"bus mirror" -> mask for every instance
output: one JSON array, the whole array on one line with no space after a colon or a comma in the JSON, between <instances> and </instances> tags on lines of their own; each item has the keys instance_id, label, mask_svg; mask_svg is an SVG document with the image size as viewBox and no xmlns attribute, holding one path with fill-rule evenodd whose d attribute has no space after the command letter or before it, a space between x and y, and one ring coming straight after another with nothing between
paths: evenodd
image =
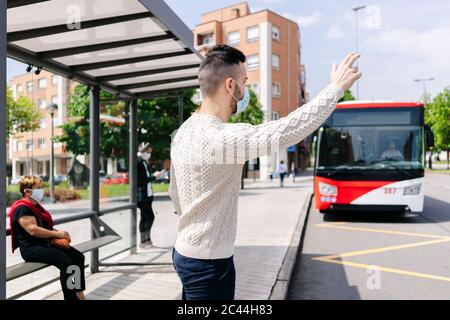
<instances>
[{"instance_id":1,"label":"bus mirror","mask_svg":"<svg viewBox=\"0 0 450 320\"><path fill-rule=\"evenodd\" d=\"M433 148L434 148L434 134L430 126L429 125L425 125L425 127L426 143L428 149Z\"/></svg>"}]
</instances>

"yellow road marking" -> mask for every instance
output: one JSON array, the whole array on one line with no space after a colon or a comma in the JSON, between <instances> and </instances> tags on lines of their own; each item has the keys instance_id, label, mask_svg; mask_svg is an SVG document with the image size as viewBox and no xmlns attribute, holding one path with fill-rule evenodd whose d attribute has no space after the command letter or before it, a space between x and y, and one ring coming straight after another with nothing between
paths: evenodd
<instances>
[{"instance_id":1,"label":"yellow road marking","mask_svg":"<svg viewBox=\"0 0 450 320\"><path fill-rule=\"evenodd\" d=\"M400 245L382 247L364 250L354 251L338 254L313 258L314 259L331 259L351 257L355 256L366 255L374 253L378 253L403 249L434 244L446 242L450 242L450 238L445 239L432 240Z\"/></svg>"},{"instance_id":2,"label":"yellow road marking","mask_svg":"<svg viewBox=\"0 0 450 320\"><path fill-rule=\"evenodd\" d=\"M332 223L317 224L316 226L347 230L391 234L418 237L433 238L437 240L423 241L400 245L382 247L364 250L353 251L339 254L317 257L311 259L318 261L336 264L346 265L358 268L367 269L373 265L371 265L349 261L335 260L338 258L344 258L365 255L409 248L429 245L441 243L450 242L450 237L426 234L405 232L380 229L344 226L341 225L348 222L336 222ZM401 269L377 266L380 271L417 277L420 278L430 279L450 282L450 277L439 276L431 274L422 273Z\"/></svg>"},{"instance_id":3,"label":"yellow road marking","mask_svg":"<svg viewBox=\"0 0 450 320\"><path fill-rule=\"evenodd\" d=\"M358 231L370 232L381 233L390 234L401 235L419 237L424 237L442 239L450 239L450 237L426 234L418 233L405 232L389 230L381 229L370 228L356 227L344 226L338 225L334 225L330 223L326 223L324 224L318 224L315 226L320 227L324 227L340 229Z\"/></svg>"},{"instance_id":4,"label":"yellow road marking","mask_svg":"<svg viewBox=\"0 0 450 320\"><path fill-rule=\"evenodd\" d=\"M378 270L386 272L417 277L422 278L437 280L448 282L450 282L450 277L439 276L431 274L421 273L400 269L376 266ZM366 269L373 267L373 265L369 265L365 264L352 262L348 261L341 261L337 260L327 259L314 258L314 260L319 260L325 262L337 264L346 265L358 268Z\"/></svg>"}]
</instances>

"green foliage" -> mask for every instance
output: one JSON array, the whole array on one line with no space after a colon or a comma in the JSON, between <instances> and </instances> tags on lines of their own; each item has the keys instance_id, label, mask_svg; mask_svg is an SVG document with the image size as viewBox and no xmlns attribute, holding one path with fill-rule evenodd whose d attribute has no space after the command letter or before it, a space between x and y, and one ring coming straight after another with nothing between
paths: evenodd
<instances>
[{"instance_id":1,"label":"green foliage","mask_svg":"<svg viewBox=\"0 0 450 320\"><path fill-rule=\"evenodd\" d=\"M450 85L442 92L432 99L426 99L425 108L425 123L432 127L434 133L435 139L435 151L448 150L450 147Z\"/></svg>"},{"instance_id":2,"label":"green foliage","mask_svg":"<svg viewBox=\"0 0 450 320\"><path fill-rule=\"evenodd\" d=\"M229 121L231 123L249 123L253 125L257 125L262 123L264 119L264 114L258 101L255 93L249 86L250 97L250 101L249 105L245 111L237 115L232 116Z\"/></svg>"},{"instance_id":3,"label":"green foliage","mask_svg":"<svg viewBox=\"0 0 450 320\"><path fill-rule=\"evenodd\" d=\"M39 125L39 119L41 118L41 114L35 105L28 98L24 96L19 96L16 101L13 98L13 94L11 89L7 85L7 94L6 107L7 111L6 132L7 136L11 135L15 135L19 133L34 131Z\"/></svg>"},{"instance_id":4,"label":"green foliage","mask_svg":"<svg viewBox=\"0 0 450 320\"><path fill-rule=\"evenodd\" d=\"M355 98L352 94L350 90L346 90L348 91L345 91L344 96L337 102L351 101L355 100Z\"/></svg>"},{"instance_id":5,"label":"green foliage","mask_svg":"<svg viewBox=\"0 0 450 320\"><path fill-rule=\"evenodd\" d=\"M171 97L148 100L138 100L138 142L148 141L153 145L152 160L166 160L169 156L171 133L179 126L178 113L178 97ZM78 85L68 100L67 107L70 120L62 126L63 134L56 140L65 144L68 150L76 155L89 154L89 92L85 85ZM101 114L124 118L127 125L119 125L102 121L101 126L100 149L101 155L110 158L124 158L128 161L129 136L128 129L128 109L124 102L115 103L101 103ZM183 95L184 113L184 119L188 118L197 107L191 100L195 90L186 90ZM99 99L113 99L113 95L101 91Z\"/></svg>"},{"instance_id":6,"label":"green foliage","mask_svg":"<svg viewBox=\"0 0 450 320\"><path fill-rule=\"evenodd\" d=\"M174 130L178 129L179 123L179 97L166 97L149 100L138 100L138 139L139 143L145 141L151 142L152 148L152 160L163 160L170 158L170 150L171 136ZM183 94L183 120L188 119L198 106L192 102L192 98L196 90L186 90Z\"/></svg>"},{"instance_id":7,"label":"green foliage","mask_svg":"<svg viewBox=\"0 0 450 320\"><path fill-rule=\"evenodd\" d=\"M54 138L54 140L65 144L67 150L72 152L75 156L89 153L89 93L86 86L80 84L75 87L73 92L69 97L66 104L67 112L69 119L66 123L60 126L63 130L62 135Z\"/></svg>"}]
</instances>

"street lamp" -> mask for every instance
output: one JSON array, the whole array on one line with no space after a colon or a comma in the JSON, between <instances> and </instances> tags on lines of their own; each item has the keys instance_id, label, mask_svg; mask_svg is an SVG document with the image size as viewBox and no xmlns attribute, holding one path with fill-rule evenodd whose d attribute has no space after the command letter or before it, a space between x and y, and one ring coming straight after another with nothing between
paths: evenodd
<instances>
[{"instance_id":1,"label":"street lamp","mask_svg":"<svg viewBox=\"0 0 450 320\"><path fill-rule=\"evenodd\" d=\"M364 5L361 6L359 6L352 8L355 13L355 43L356 53L359 53L358 42L358 14L357 16L358 11L363 9L367 7ZM356 84L356 92L357 100L359 100L359 81L357 81ZM358 62L356 62L356 67L358 64Z\"/></svg>"},{"instance_id":2,"label":"street lamp","mask_svg":"<svg viewBox=\"0 0 450 320\"><path fill-rule=\"evenodd\" d=\"M422 82L423 86L423 102L425 105L426 101L427 92L426 89L426 82L435 80L434 76L430 78L417 78L413 80L416 82ZM432 169L432 158L433 152L431 147L430 149L430 156L428 160L429 169Z\"/></svg>"},{"instance_id":3,"label":"street lamp","mask_svg":"<svg viewBox=\"0 0 450 320\"><path fill-rule=\"evenodd\" d=\"M51 147L50 168L50 197L52 202L55 203L55 198L54 177L54 144L53 140L54 134L54 115L58 108L57 104L53 103L51 103L47 106L47 110L49 111L51 118Z\"/></svg>"},{"instance_id":4,"label":"street lamp","mask_svg":"<svg viewBox=\"0 0 450 320\"><path fill-rule=\"evenodd\" d=\"M427 93L426 86L426 82L428 81L432 81L436 79L433 77L429 78L418 78L413 80L416 82L422 82L423 86L423 103L425 103Z\"/></svg>"}]
</instances>

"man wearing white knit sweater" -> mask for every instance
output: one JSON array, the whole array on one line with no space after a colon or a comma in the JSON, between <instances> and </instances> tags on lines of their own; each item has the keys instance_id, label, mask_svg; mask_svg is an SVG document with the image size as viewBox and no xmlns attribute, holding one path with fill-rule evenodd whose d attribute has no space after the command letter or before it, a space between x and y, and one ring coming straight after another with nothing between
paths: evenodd
<instances>
[{"instance_id":1,"label":"man wearing white knit sweater","mask_svg":"<svg viewBox=\"0 0 450 320\"><path fill-rule=\"evenodd\" d=\"M203 100L200 111L194 114L180 127L172 141L171 152L172 167L169 193L179 217L177 228L178 235L172 256L175 269L183 285L182 300L230 300L234 299L235 285L235 272L233 257L237 225L237 207L241 173L245 161L273 153L298 143L312 133L325 121L335 108L336 103L361 75L353 65L360 55L354 53L348 54L339 66L333 65L331 72L331 83L310 102L292 112L286 117L254 126L242 123L234 124L227 123L230 116L245 110L249 101L245 63L246 59L241 51L226 45L219 45L212 48L206 55L199 68L199 82Z\"/></svg>"}]
</instances>

